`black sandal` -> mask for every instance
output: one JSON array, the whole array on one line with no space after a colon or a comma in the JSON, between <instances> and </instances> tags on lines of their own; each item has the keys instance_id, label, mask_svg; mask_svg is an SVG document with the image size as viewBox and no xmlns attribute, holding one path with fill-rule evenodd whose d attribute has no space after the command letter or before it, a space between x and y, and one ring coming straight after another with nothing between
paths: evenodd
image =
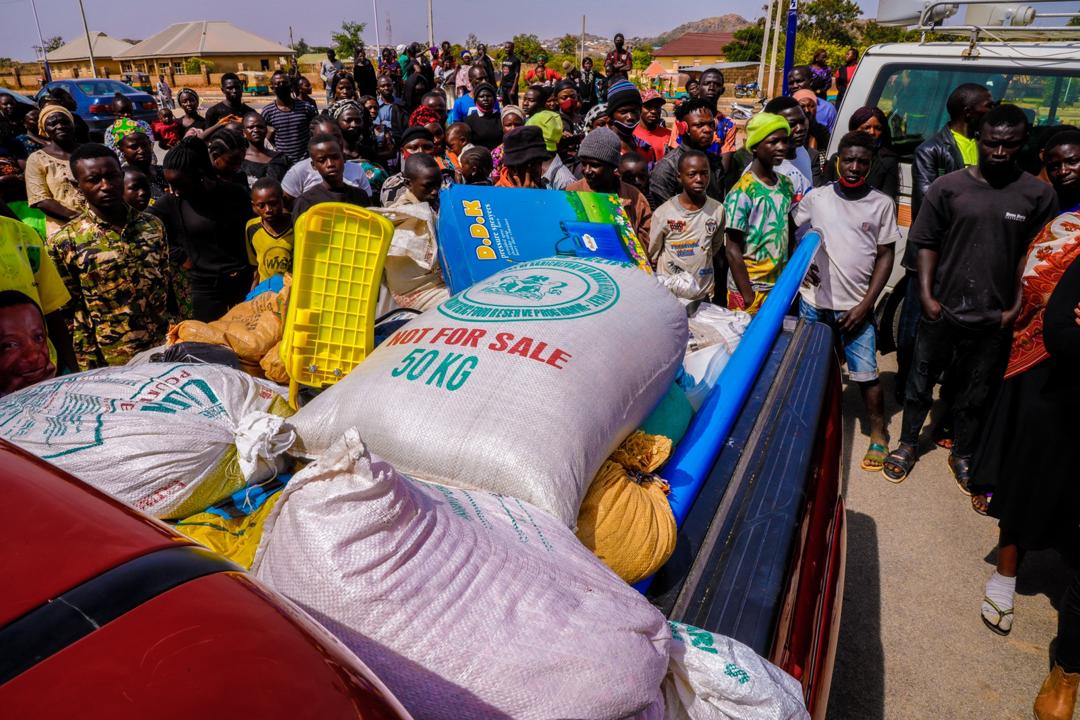
<instances>
[{"instance_id":1,"label":"black sandal","mask_svg":"<svg viewBox=\"0 0 1080 720\"><path fill-rule=\"evenodd\" d=\"M971 497L972 493L970 486L972 478L971 459L950 454L948 461L948 465L953 474L956 483L958 487L966 496Z\"/></svg>"},{"instance_id":2,"label":"black sandal","mask_svg":"<svg viewBox=\"0 0 1080 720\"><path fill-rule=\"evenodd\" d=\"M915 448L907 445L901 444L884 459L882 473L889 481L897 484L903 481L908 476L916 461Z\"/></svg>"}]
</instances>

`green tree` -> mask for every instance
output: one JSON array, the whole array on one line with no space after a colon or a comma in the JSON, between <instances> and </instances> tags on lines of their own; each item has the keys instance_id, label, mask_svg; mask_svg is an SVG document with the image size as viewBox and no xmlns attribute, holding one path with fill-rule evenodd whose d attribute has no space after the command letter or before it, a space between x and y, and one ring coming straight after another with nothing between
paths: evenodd
<instances>
[{"instance_id":1,"label":"green tree","mask_svg":"<svg viewBox=\"0 0 1080 720\"><path fill-rule=\"evenodd\" d=\"M299 40L292 44L291 48L298 56L313 53L312 49L306 42L302 36Z\"/></svg>"},{"instance_id":2,"label":"green tree","mask_svg":"<svg viewBox=\"0 0 1080 720\"><path fill-rule=\"evenodd\" d=\"M764 18L759 18L757 23L742 28L734 32L734 40L723 47L724 59L731 62L759 61L764 40Z\"/></svg>"},{"instance_id":3,"label":"green tree","mask_svg":"<svg viewBox=\"0 0 1080 720\"><path fill-rule=\"evenodd\" d=\"M632 47L631 51L633 62L633 68L637 70L644 70L649 66L653 59L652 47L642 46L644 47Z\"/></svg>"},{"instance_id":4,"label":"green tree","mask_svg":"<svg viewBox=\"0 0 1080 720\"><path fill-rule=\"evenodd\" d=\"M861 13L861 8L851 0L814 0L800 7L800 30L804 30L816 40L847 45L854 44L856 37L857 21Z\"/></svg>"},{"instance_id":5,"label":"green tree","mask_svg":"<svg viewBox=\"0 0 1080 720\"><path fill-rule=\"evenodd\" d=\"M331 39L336 49L338 55L343 58L350 59L354 56L356 49L363 43L362 34L366 27L365 23L342 21L341 30L332 34Z\"/></svg>"},{"instance_id":6,"label":"green tree","mask_svg":"<svg viewBox=\"0 0 1080 720\"><path fill-rule=\"evenodd\" d=\"M215 68L213 61L196 57L192 57L184 61L184 74L195 75L201 74L204 65L208 71L213 72Z\"/></svg>"},{"instance_id":7,"label":"green tree","mask_svg":"<svg viewBox=\"0 0 1080 720\"><path fill-rule=\"evenodd\" d=\"M55 51L64 45L64 39L60 36L54 36L45 40L44 47L37 45L32 46L36 53L46 53Z\"/></svg>"},{"instance_id":8,"label":"green tree","mask_svg":"<svg viewBox=\"0 0 1080 720\"><path fill-rule=\"evenodd\" d=\"M875 44L898 42L914 42L919 40L920 33L900 27L882 25L874 21L866 21L861 28L861 36L858 44L862 46L860 50Z\"/></svg>"},{"instance_id":9,"label":"green tree","mask_svg":"<svg viewBox=\"0 0 1080 720\"><path fill-rule=\"evenodd\" d=\"M578 50L578 38L570 34L567 34L558 40L558 52L563 54L572 55Z\"/></svg>"},{"instance_id":10,"label":"green tree","mask_svg":"<svg viewBox=\"0 0 1080 720\"><path fill-rule=\"evenodd\" d=\"M1068 26L1080 26L1080 16L1071 17L1067 23Z\"/></svg>"},{"instance_id":11,"label":"green tree","mask_svg":"<svg viewBox=\"0 0 1080 720\"><path fill-rule=\"evenodd\" d=\"M535 62L539 56L546 54L536 34L518 34L512 38L515 48L515 52L523 62Z\"/></svg>"}]
</instances>

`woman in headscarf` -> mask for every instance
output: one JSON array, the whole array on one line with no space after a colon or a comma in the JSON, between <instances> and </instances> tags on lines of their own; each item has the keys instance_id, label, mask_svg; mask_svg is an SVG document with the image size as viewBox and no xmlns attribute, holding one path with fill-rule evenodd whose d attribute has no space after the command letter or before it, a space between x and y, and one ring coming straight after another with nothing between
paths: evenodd
<instances>
[{"instance_id":1,"label":"woman in headscarf","mask_svg":"<svg viewBox=\"0 0 1080 720\"><path fill-rule=\"evenodd\" d=\"M565 131L572 135L582 130L582 118L580 114L580 103L577 86L572 80L564 79L556 85L554 93L559 113L563 120Z\"/></svg>"},{"instance_id":2,"label":"woman in headscarf","mask_svg":"<svg viewBox=\"0 0 1080 720\"><path fill-rule=\"evenodd\" d=\"M446 132L442 124L440 114L429 106L421 105L411 113L409 120L409 127L423 127L432 133L434 148L433 156L439 166L442 173L456 174L457 167L446 152Z\"/></svg>"},{"instance_id":3,"label":"woman in headscarf","mask_svg":"<svg viewBox=\"0 0 1080 720\"><path fill-rule=\"evenodd\" d=\"M611 120L606 103L599 103L590 109L584 118L583 122L586 133L594 129L601 127L607 127Z\"/></svg>"},{"instance_id":4,"label":"woman in headscarf","mask_svg":"<svg viewBox=\"0 0 1080 720\"><path fill-rule=\"evenodd\" d=\"M473 92L477 112L468 114L464 121L470 128L472 143L493 150L501 144L503 136L501 113L494 110L498 90L490 83L485 81L476 85Z\"/></svg>"},{"instance_id":5,"label":"woman in headscarf","mask_svg":"<svg viewBox=\"0 0 1080 720\"><path fill-rule=\"evenodd\" d=\"M86 207L85 199L75 187L70 167L70 156L77 146L72 113L60 105L48 105L40 110L38 121L38 131L47 141L43 147L29 155L24 172L28 204L46 214L47 233L51 235L62 226L79 215Z\"/></svg>"},{"instance_id":6,"label":"woman in headscarf","mask_svg":"<svg viewBox=\"0 0 1080 720\"><path fill-rule=\"evenodd\" d=\"M807 147L819 150L824 153L829 143L830 133L825 126L817 122L816 117L818 98L812 90L802 89L794 92L792 96L800 105L806 114L809 121Z\"/></svg>"},{"instance_id":7,"label":"woman in headscarf","mask_svg":"<svg viewBox=\"0 0 1080 720\"><path fill-rule=\"evenodd\" d=\"M408 112L411 113L419 107L422 97L431 89L430 84L427 78L423 73L416 72L411 75L405 83L403 95L403 103Z\"/></svg>"},{"instance_id":8,"label":"woman in headscarf","mask_svg":"<svg viewBox=\"0 0 1080 720\"><path fill-rule=\"evenodd\" d=\"M867 178L867 184L889 196L896 203L899 192L900 175L899 170L899 156L892 148L891 135L886 116L878 107L865 106L857 109L849 119L849 131L863 132L871 136L877 144L877 152ZM828 160L826 175L830 181L837 179L837 155Z\"/></svg>"},{"instance_id":9,"label":"woman in headscarf","mask_svg":"<svg viewBox=\"0 0 1080 720\"><path fill-rule=\"evenodd\" d=\"M526 119L525 113L522 108L516 105L507 105L501 109L500 119L504 137L517 128L524 126ZM499 178L504 151L504 143L491 150L493 165L491 176L492 182L496 182Z\"/></svg>"},{"instance_id":10,"label":"woman in headscarf","mask_svg":"<svg viewBox=\"0 0 1080 720\"><path fill-rule=\"evenodd\" d=\"M983 622L995 633L1005 635L1011 630L1016 575L1024 552L1056 546L1074 553L1080 540L1080 485L1076 481L1080 457L1080 417L1075 410L1080 404L1080 358L1061 343L1056 348L1050 330L1078 321L1072 312L1078 299L1075 295L1055 311L1055 302L1067 272L1077 276L1080 254L1080 131L1064 131L1051 138L1043 154L1047 172L1064 211L1043 228L1029 247L1021 281L1021 309L1013 327L1013 339L1004 382L989 414L973 466L972 506L975 511L999 519L999 539L996 568L986 585L981 611Z\"/></svg>"},{"instance_id":11,"label":"woman in headscarf","mask_svg":"<svg viewBox=\"0 0 1080 720\"><path fill-rule=\"evenodd\" d=\"M263 177L269 177L280 182L289 168L288 158L282 153L268 149L265 145L268 130L265 120L259 112L250 112L245 115L243 121L243 135L247 142L244 158L240 168L247 177L249 186L253 186L255 182Z\"/></svg>"},{"instance_id":12,"label":"woman in headscarf","mask_svg":"<svg viewBox=\"0 0 1080 720\"><path fill-rule=\"evenodd\" d=\"M182 110L184 114L179 118L184 135L191 129L198 131L205 129L206 125L206 119L198 113L200 101L199 97L195 90L188 88L183 88L177 95L177 103Z\"/></svg>"},{"instance_id":13,"label":"woman in headscarf","mask_svg":"<svg viewBox=\"0 0 1080 720\"><path fill-rule=\"evenodd\" d=\"M343 150L347 162L358 164L362 169L372 190L372 196L377 198L382 186L388 177L387 171L375 161L376 151L372 119L357 100L342 100L336 102L327 109L327 114L336 121L342 133L344 144Z\"/></svg>"}]
</instances>

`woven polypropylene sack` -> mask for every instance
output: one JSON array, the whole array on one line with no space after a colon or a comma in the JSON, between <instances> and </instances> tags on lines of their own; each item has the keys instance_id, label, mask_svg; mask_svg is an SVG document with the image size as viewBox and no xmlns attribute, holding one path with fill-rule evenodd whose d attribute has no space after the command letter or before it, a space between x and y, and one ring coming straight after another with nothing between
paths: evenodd
<instances>
[{"instance_id":1,"label":"woven polypropylene sack","mask_svg":"<svg viewBox=\"0 0 1080 720\"><path fill-rule=\"evenodd\" d=\"M283 452L290 446L295 435L281 416L289 414L288 405L280 396L242 372L218 365L149 363L144 365L103 368L40 383L0 399L0 436L50 462L133 507L160 518L178 518L202 510L250 482L264 480L276 473Z\"/></svg>"},{"instance_id":2,"label":"woven polypropylene sack","mask_svg":"<svg viewBox=\"0 0 1080 720\"><path fill-rule=\"evenodd\" d=\"M323 457L294 476L269 515L252 568L254 575L310 613L367 663L417 718L625 718L657 705L659 688L667 669L670 631L661 613L605 567L559 521L527 503L508 497L421 483L402 476L385 462L369 456L355 429L349 429Z\"/></svg>"},{"instance_id":3,"label":"woven polypropylene sack","mask_svg":"<svg viewBox=\"0 0 1080 720\"><path fill-rule=\"evenodd\" d=\"M669 673L664 682L665 717L669 720L808 720L800 683L784 671L760 657L752 649L733 639L678 622L669 622L672 633Z\"/></svg>"},{"instance_id":4,"label":"woven polypropylene sack","mask_svg":"<svg viewBox=\"0 0 1080 720\"><path fill-rule=\"evenodd\" d=\"M349 427L357 427L371 450L407 474L446 485L492 491L524 499L548 511L573 528L584 493L605 459L644 419L669 388L684 353L688 333L685 310L652 276L625 265L555 258L517 264L465 290L401 328L344 379L308 404L293 418L302 452L312 458L323 452Z\"/></svg>"}]
</instances>

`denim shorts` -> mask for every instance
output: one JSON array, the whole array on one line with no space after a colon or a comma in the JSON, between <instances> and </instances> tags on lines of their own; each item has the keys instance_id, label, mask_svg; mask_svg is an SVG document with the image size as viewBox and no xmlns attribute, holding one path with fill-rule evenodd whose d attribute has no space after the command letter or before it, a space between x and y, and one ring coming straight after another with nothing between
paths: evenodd
<instances>
[{"instance_id":1,"label":"denim shorts","mask_svg":"<svg viewBox=\"0 0 1080 720\"><path fill-rule=\"evenodd\" d=\"M838 334L845 358L849 378L855 382L868 382L878 379L876 343L876 330L871 316L856 332L847 334ZM839 327L840 318L844 315L844 311L819 309L809 304L800 295L799 306L799 316L807 322L820 322L828 325L835 330Z\"/></svg>"}]
</instances>

